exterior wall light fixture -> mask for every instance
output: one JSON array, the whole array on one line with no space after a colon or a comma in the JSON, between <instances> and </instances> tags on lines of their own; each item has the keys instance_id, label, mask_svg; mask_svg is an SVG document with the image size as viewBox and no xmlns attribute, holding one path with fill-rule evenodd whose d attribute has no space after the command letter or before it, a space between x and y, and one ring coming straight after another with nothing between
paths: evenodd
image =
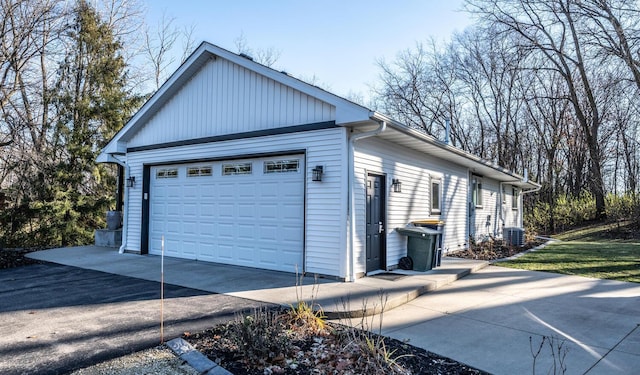
<instances>
[{"instance_id":1,"label":"exterior wall light fixture","mask_svg":"<svg viewBox=\"0 0 640 375\"><path fill-rule=\"evenodd\" d=\"M399 193L403 190L401 190L402 185L401 181L398 179L392 179L392 183L393 189L394 192Z\"/></svg>"},{"instance_id":2,"label":"exterior wall light fixture","mask_svg":"<svg viewBox=\"0 0 640 375\"><path fill-rule=\"evenodd\" d=\"M135 183L135 176L131 176L126 179L126 183L127 187L134 187Z\"/></svg>"},{"instance_id":3,"label":"exterior wall light fixture","mask_svg":"<svg viewBox=\"0 0 640 375\"><path fill-rule=\"evenodd\" d=\"M323 166L319 165L316 165L312 170L312 181L318 181L318 182L322 181L323 171Z\"/></svg>"}]
</instances>

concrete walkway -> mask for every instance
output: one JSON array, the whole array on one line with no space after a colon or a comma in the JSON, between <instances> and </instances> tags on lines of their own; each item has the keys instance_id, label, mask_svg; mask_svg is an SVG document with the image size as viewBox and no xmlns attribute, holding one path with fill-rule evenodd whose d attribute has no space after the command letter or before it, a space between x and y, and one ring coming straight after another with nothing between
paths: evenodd
<instances>
[{"instance_id":1,"label":"concrete walkway","mask_svg":"<svg viewBox=\"0 0 640 375\"><path fill-rule=\"evenodd\" d=\"M429 291L435 290L488 265L486 261L476 261L445 257L442 266L429 272L397 271L406 274L392 281L378 277L366 277L351 283L319 278L305 277L296 285L297 278L295 274L165 257L164 262L164 283L205 291L287 306L295 304L300 300L317 303L329 318L370 315L380 311L382 294L385 296L384 308L388 310L404 304ZM159 256L128 254L120 254L112 248L86 246L54 249L31 253L29 257L49 262L153 281L161 281L161 260Z\"/></svg>"},{"instance_id":2,"label":"concrete walkway","mask_svg":"<svg viewBox=\"0 0 640 375\"><path fill-rule=\"evenodd\" d=\"M391 281L374 277L366 277L350 283L304 278L301 287L296 287L296 277L291 274L169 258L165 258L165 281L170 284L266 302L288 305L300 300L316 300L332 317L341 316L340 322L378 332L380 314L358 319L364 313L372 313L384 305L381 334L407 341L411 344L495 374L531 374L534 362L532 354L541 344L541 350L535 362L537 374L548 373L553 364L566 366L566 374L639 374L640 365L640 285L636 284L490 266L483 262L446 258L441 268L425 273L416 273ZM155 281L160 279L160 257L117 253L112 248L80 247L51 250L35 253L31 257L57 263ZM545 336L554 340L542 343ZM381 290L388 300L383 303Z\"/></svg>"},{"instance_id":3,"label":"concrete walkway","mask_svg":"<svg viewBox=\"0 0 640 375\"><path fill-rule=\"evenodd\" d=\"M536 374L548 374L554 363L560 365L557 354L560 343L567 351L564 360L568 374L640 374L640 284L587 278L490 266L476 272L454 283L422 296L404 305L383 314L382 334L401 340L494 374L532 374L533 360L531 349L537 350L544 336L554 339L552 345L546 340L536 362ZM363 323L377 332L379 323L378 316ZM351 320L352 325L362 325L362 320ZM556 350L556 361L551 354L552 346Z\"/></svg>"}]
</instances>

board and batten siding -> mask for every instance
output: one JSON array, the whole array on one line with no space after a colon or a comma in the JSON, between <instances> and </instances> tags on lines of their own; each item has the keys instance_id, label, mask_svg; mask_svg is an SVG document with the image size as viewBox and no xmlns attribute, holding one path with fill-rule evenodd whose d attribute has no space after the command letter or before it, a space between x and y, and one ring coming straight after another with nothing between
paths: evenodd
<instances>
[{"instance_id":1,"label":"board and batten siding","mask_svg":"<svg viewBox=\"0 0 640 375\"><path fill-rule=\"evenodd\" d=\"M230 134L269 129L285 126L316 123L336 120L336 110L333 106L224 59L216 58L210 60L128 141L127 147L134 147Z\"/></svg>"},{"instance_id":2,"label":"board and batten siding","mask_svg":"<svg viewBox=\"0 0 640 375\"><path fill-rule=\"evenodd\" d=\"M347 196L345 183L347 171L346 158L346 128L332 128L321 130L293 133L282 135L251 138L133 152L127 153L127 161L132 176L136 176L136 181L142 181L144 164L171 164L177 161L202 160L209 158L239 157L244 153L276 153L295 150L306 150L305 213L305 270L309 272L346 278L343 253L346 240L346 200ZM141 243L142 197L142 182L129 190L127 246L125 250L139 252ZM311 169L317 165L322 165L325 171L322 182L311 181Z\"/></svg>"},{"instance_id":3,"label":"board and batten siding","mask_svg":"<svg viewBox=\"0 0 640 375\"><path fill-rule=\"evenodd\" d=\"M356 235L354 239L356 266L355 273L365 273L366 236L365 231L366 205L365 181L368 173L386 173L386 200L387 204L386 227L387 243L386 250L388 267L396 266L400 258L406 255L406 237L397 233L394 228L406 226L411 221L437 218L445 221L443 251L452 251L464 248L466 244L466 214L468 185L467 184L467 169L420 152L412 150L372 137L357 142L355 146L355 173L357 178L354 185L355 195ZM431 178L440 178L443 184L441 213L437 215L430 215L430 198ZM393 192L392 179L399 179L402 183L402 193Z\"/></svg>"}]
</instances>

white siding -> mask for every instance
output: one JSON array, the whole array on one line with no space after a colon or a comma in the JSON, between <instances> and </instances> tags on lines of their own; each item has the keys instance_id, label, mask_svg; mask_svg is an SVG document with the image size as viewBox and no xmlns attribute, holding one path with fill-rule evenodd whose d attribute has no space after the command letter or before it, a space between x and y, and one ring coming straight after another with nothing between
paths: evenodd
<instances>
[{"instance_id":1,"label":"white siding","mask_svg":"<svg viewBox=\"0 0 640 375\"><path fill-rule=\"evenodd\" d=\"M482 240L489 237L500 238L503 236L503 223L505 227L522 227L522 202L521 195L518 203L518 207L514 209L512 203L512 185L508 184L503 184L505 194L504 197L504 203L501 203L502 199L500 192L500 182L493 179L483 178L483 203L482 207L476 207L473 225L475 231L473 236L475 240Z\"/></svg>"},{"instance_id":2,"label":"white siding","mask_svg":"<svg viewBox=\"0 0 640 375\"><path fill-rule=\"evenodd\" d=\"M522 227L522 195L520 192L520 198L518 203L518 207L514 210L512 203L512 185L504 184L506 191L506 203L504 209L505 227Z\"/></svg>"},{"instance_id":3,"label":"white siding","mask_svg":"<svg viewBox=\"0 0 640 375\"><path fill-rule=\"evenodd\" d=\"M231 134L275 128L284 126L306 124L335 120L335 107L240 66L222 58L212 59L163 106L128 142L128 147L133 147L200 138L226 134Z\"/></svg>"},{"instance_id":4,"label":"white siding","mask_svg":"<svg viewBox=\"0 0 640 375\"><path fill-rule=\"evenodd\" d=\"M365 227L364 222L366 206L365 197L365 181L367 172L381 172L386 174L387 226L387 267L395 266L401 257L406 256L406 237L398 234L395 229L415 220L437 218L445 221L443 246L446 252L464 248L466 241L467 169L462 167L375 138L367 138L356 143L355 162L355 171L357 178L355 183L356 227L355 247L356 273L365 272ZM430 177L442 179L443 191L441 214L437 216L430 216ZM394 193L391 182L394 177L402 181L402 193Z\"/></svg>"},{"instance_id":5,"label":"white siding","mask_svg":"<svg viewBox=\"0 0 640 375\"><path fill-rule=\"evenodd\" d=\"M346 181L346 131L343 127L324 130L202 144L128 153L128 162L131 167L131 175L136 177L136 187L130 190L128 216L127 250L140 251L142 207L142 181L143 167L144 163L167 164L180 159L180 161L237 156L247 153L264 153L306 149L306 172L305 247L306 272L342 277L346 277L344 266L345 260L344 250L346 241L346 185L342 182ZM311 182L311 169L317 165L322 165L325 171L322 182Z\"/></svg>"},{"instance_id":6,"label":"white siding","mask_svg":"<svg viewBox=\"0 0 640 375\"><path fill-rule=\"evenodd\" d=\"M482 239L488 236L497 236L500 230L499 217L499 198L499 182L488 178L482 178L482 206L475 208L475 219L473 224L474 226L474 240Z\"/></svg>"}]
</instances>

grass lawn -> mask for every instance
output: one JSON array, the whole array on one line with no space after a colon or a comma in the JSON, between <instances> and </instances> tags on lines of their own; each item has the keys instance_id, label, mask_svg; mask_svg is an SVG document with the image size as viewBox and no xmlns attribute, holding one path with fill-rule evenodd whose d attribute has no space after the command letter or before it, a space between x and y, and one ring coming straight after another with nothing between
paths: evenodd
<instances>
[{"instance_id":1,"label":"grass lawn","mask_svg":"<svg viewBox=\"0 0 640 375\"><path fill-rule=\"evenodd\" d=\"M535 252L531 252L513 261L501 262L500 266L530 270L551 272L597 278L640 283L640 239L630 239L622 240L615 237L616 228L612 226L597 225L563 233L553 237L562 240Z\"/></svg>"}]
</instances>

